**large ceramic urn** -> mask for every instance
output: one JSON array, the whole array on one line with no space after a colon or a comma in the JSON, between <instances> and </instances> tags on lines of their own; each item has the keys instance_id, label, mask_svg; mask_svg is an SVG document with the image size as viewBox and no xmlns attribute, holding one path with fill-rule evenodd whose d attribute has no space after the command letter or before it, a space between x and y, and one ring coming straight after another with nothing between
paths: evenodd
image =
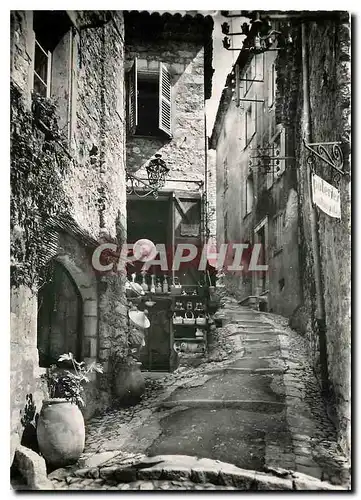
<instances>
[{"instance_id":1,"label":"large ceramic urn","mask_svg":"<svg viewBox=\"0 0 361 500\"><path fill-rule=\"evenodd\" d=\"M55 467L62 467L68 465L77 461L84 449L85 441L85 428L83 415L77 405L61 398L45 400L44 399L37 426L37 438L40 451L48 465Z\"/></svg>"},{"instance_id":2,"label":"large ceramic urn","mask_svg":"<svg viewBox=\"0 0 361 500\"><path fill-rule=\"evenodd\" d=\"M118 372L115 378L114 391L119 403L127 405L137 403L145 391L145 383L143 375L140 369L141 363L139 362L134 362L129 364L125 364L118 369Z\"/></svg>"}]
</instances>

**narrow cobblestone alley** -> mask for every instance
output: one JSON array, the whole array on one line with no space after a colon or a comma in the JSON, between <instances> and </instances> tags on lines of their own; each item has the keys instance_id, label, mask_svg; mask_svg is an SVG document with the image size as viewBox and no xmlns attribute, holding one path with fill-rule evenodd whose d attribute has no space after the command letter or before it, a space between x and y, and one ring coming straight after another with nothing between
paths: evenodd
<instances>
[{"instance_id":1,"label":"narrow cobblestone alley","mask_svg":"<svg viewBox=\"0 0 361 500\"><path fill-rule=\"evenodd\" d=\"M132 408L113 410L89 422L85 453L76 467L55 471L50 477L56 489L194 489L212 488L257 489L253 482L255 476L273 484L273 488L257 487L263 489L310 489L348 487L349 477L348 465L336 446L336 435L323 403L318 385L307 359L306 347L302 338L286 326L286 319L240 306L229 298L226 305L215 314L219 325L217 332L224 353L232 348L232 355L218 357L218 361L211 361L212 357L198 368L183 368L149 385L150 389L141 403ZM242 480L222 481L219 478L222 467L243 470ZM192 457L199 457L197 465L214 472L200 478ZM248 472L253 480L245 481Z\"/></svg>"}]
</instances>

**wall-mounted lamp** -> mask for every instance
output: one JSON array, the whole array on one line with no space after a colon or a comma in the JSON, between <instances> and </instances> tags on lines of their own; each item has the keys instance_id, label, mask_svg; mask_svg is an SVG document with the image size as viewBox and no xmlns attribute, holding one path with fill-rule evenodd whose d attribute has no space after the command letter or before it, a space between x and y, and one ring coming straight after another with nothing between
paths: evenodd
<instances>
[{"instance_id":1,"label":"wall-mounted lamp","mask_svg":"<svg viewBox=\"0 0 361 500\"><path fill-rule=\"evenodd\" d=\"M129 172L126 173L127 188L126 190L127 194L134 194L141 198L145 197L151 194L156 198L158 198L158 192L165 184L167 176L170 170L167 166L164 160L161 159L162 154L157 153L153 159L149 161L148 165L146 166L147 176L148 179L142 179Z\"/></svg>"}]
</instances>

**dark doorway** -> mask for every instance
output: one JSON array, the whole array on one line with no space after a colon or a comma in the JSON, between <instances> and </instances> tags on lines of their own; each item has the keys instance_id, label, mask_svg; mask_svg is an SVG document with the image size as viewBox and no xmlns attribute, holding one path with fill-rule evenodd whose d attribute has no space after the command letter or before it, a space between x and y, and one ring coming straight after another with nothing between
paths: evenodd
<instances>
[{"instance_id":1,"label":"dark doorway","mask_svg":"<svg viewBox=\"0 0 361 500\"><path fill-rule=\"evenodd\" d=\"M39 354L39 358L40 366L46 367L56 363L61 354L72 352L78 361L81 359L82 317L82 299L76 285L67 270L59 263L55 261L49 264L49 280L40 290L38 294L37 343Z\"/></svg>"},{"instance_id":2,"label":"dark doorway","mask_svg":"<svg viewBox=\"0 0 361 500\"><path fill-rule=\"evenodd\" d=\"M151 198L143 199L127 199L127 221L128 243L134 243L138 240L145 238L150 240L155 244L164 244L168 255L172 247L172 206L169 197L161 196L156 200ZM158 298L154 306L148 309L151 326L147 331L146 338L146 345L141 349L140 358L142 369L150 371L169 371L171 350L170 339L171 334L170 329L169 313L170 303L166 298ZM165 275L170 276L171 272L162 271L160 266L151 266L147 272L146 279L149 286L151 282L151 275L155 275L156 279ZM129 278L131 273L135 273L137 282L142 283L141 269L144 263L137 262L127 270Z\"/></svg>"}]
</instances>

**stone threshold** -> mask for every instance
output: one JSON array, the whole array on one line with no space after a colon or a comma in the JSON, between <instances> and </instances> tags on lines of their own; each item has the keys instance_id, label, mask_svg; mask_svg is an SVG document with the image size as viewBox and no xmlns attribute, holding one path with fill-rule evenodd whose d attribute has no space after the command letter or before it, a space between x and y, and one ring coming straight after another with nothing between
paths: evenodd
<instances>
[{"instance_id":1,"label":"stone threshold","mask_svg":"<svg viewBox=\"0 0 361 500\"><path fill-rule=\"evenodd\" d=\"M250 411L266 411L267 413L278 412L285 408L285 402L258 400L236 400L230 399L226 400L218 399L195 399L191 400L181 399L183 400L163 401L159 406L159 408L172 408L180 406L185 407L192 408L215 409L221 408L224 409L229 409L231 408L242 409Z\"/></svg>"},{"instance_id":2,"label":"stone threshold","mask_svg":"<svg viewBox=\"0 0 361 500\"><path fill-rule=\"evenodd\" d=\"M214 485L231 486L237 489L250 491L259 490L302 490L306 491L323 490L345 490L346 488L328 483L302 473L284 469L273 469L271 473L252 470L242 469L234 465L210 459L183 455L162 455L151 457L147 457L131 466L125 466L118 465L80 469L74 472L75 477L99 479L121 483L128 483L136 481L169 480L191 481L200 484L210 483ZM51 474L53 481L60 480L63 470L55 471L59 474Z\"/></svg>"}]
</instances>

